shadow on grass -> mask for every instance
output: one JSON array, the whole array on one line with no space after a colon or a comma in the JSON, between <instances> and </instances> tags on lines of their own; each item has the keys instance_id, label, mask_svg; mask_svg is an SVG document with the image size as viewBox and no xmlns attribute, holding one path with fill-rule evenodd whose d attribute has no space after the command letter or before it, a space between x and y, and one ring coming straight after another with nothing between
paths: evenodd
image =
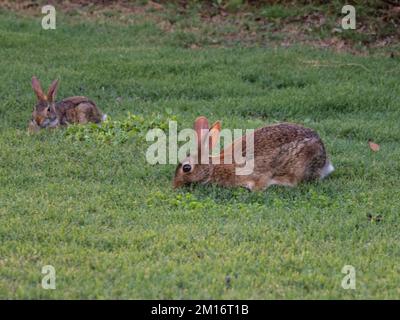
<instances>
[{"instance_id":1,"label":"shadow on grass","mask_svg":"<svg viewBox=\"0 0 400 320\"><path fill-rule=\"evenodd\" d=\"M332 195L331 184L327 184L327 181L332 179L332 177L328 177L323 181L319 181L302 183L297 186L292 188L283 186L272 186L265 190L252 192L243 187L226 188L215 185L205 185L195 184L183 187L175 192L192 193L198 200L202 201L211 200L218 204L256 204L268 206L275 206L277 201L290 206L295 203L309 201L318 205L317 201L322 197L327 198Z\"/></svg>"}]
</instances>

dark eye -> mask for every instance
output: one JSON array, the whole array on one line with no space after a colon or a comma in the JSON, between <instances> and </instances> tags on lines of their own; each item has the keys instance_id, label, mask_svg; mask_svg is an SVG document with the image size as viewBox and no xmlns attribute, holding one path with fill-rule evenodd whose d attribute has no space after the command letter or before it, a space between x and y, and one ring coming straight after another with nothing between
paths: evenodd
<instances>
[{"instance_id":1,"label":"dark eye","mask_svg":"<svg viewBox=\"0 0 400 320\"><path fill-rule=\"evenodd\" d=\"M188 173L186 172L190 172L192 168L190 164L184 164L182 167L183 172Z\"/></svg>"},{"instance_id":2,"label":"dark eye","mask_svg":"<svg viewBox=\"0 0 400 320\"><path fill-rule=\"evenodd\" d=\"M50 113L51 109L50 105L47 109L48 113L49 111Z\"/></svg>"}]
</instances>

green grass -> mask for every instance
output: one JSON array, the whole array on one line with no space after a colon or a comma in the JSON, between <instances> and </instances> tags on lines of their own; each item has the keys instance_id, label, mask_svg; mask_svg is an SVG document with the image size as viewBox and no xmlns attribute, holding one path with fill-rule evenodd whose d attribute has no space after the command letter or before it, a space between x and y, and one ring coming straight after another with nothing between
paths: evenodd
<instances>
[{"instance_id":1,"label":"green grass","mask_svg":"<svg viewBox=\"0 0 400 320\"><path fill-rule=\"evenodd\" d=\"M299 298L309 299L398 298L400 293L399 205L400 151L400 72L398 60L378 56L360 57L298 47L286 49L240 47L189 49L178 35L161 32L153 23L122 25L84 21L78 22L59 16L57 31L42 31L39 18L18 17L3 11L0 15L0 244L0 298L238 298L242 299ZM299 122L317 130L324 140L336 170L327 180L293 188L273 187L264 192L250 193L245 190L202 186L174 191L171 184L174 165L148 165L145 160L146 143L139 139L126 139L121 143L106 143L92 139L82 141L70 139L64 130L48 131L32 136L26 135L26 128L35 100L29 82L34 73L47 86L56 76L61 79L58 96L88 95L115 121L124 121L128 111L144 119L176 116L181 128L190 127L196 115L207 115L211 121L221 119L225 128L254 128L280 121ZM57 273L57 290L41 289L41 267L53 264ZM341 289L343 265L355 266L357 274L357 290ZM368 147L368 138L381 145L381 150L374 154ZM368 215L382 216L382 220L368 219Z\"/></svg>"}]
</instances>

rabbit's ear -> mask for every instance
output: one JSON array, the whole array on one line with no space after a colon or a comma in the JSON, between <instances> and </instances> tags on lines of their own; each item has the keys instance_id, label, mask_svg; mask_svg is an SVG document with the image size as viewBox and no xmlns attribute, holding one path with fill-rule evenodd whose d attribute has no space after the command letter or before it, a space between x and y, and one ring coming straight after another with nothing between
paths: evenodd
<instances>
[{"instance_id":1,"label":"rabbit's ear","mask_svg":"<svg viewBox=\"0 0 400 320\"><path fill-rule=\"evenodd\" d=\"M58 88L58 80L54 80L50 86L48 92L47 96L50 103L51 102L55 102L57 90Z\"/></svg>"},{"instance_id":2,"label":"rabbit's ear","mask_svg":"<svg viewBox=\"0 0 400 320\"><path fill-rule=\"evenodd\" d=\"M44 94L40 84L40 81L35 77L37 76L33 76L32 79L32 87L39 101L46 101L47 99L46 95Z\"/></svg>"},{"instance_id":3,"label":"rabbit's ear","mask_svg":"<svg viewBox=\"0 0 400 320\"><path fill-rule=\"evenodd\" d=\"M218 121L214 123L210 129L208 136L209 138L209 150L212 151L215 147L218 141L220 132L221 130L221 123L222 122Z\"/></svg>"},{"instance_id":4,"label":"rabbit's ear","mask_svg":"<svg viewBox=\"0 0 400 320\"><path fill-rule=\"evenodd\" d=\"M204 139L204 138L208 133L209 129L209 125L208 121L206 117L201 116L196 119L194 125L194 129L196 133L197 137L197 146L200 151L202 143L202 142Z\"/></svg>"}]
</instances>

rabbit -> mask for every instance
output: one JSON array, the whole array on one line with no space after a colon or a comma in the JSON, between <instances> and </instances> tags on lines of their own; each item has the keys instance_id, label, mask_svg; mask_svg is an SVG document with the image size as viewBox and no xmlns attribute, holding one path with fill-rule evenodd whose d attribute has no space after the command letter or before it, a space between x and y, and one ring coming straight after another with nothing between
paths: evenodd
<instances>
[{"instance_id":1,"label":"rabbit","mask_svg":"<svg viewBox=\"0 0 400 320\"><path fill-rule=\"evenodd\" d=\"M204 163L201 151L205 149L213 150L218 140L221 129L221 124L218 120L209 130L208 118L200 117L195 120L194 127L197 138L197 151L179 163L176 169L173 183L174 189L193 183L200 183L204 184L213 183L225 187L244 187L252 191L264 190L272 185L295 186L300 182L321 179L333 172L334 168L327 156L323 142L315 131L297 124L283 123L267 126L254 130L254 156L248 160L253 162L252 172L238 175L236 170L240 166L233 156L235 148L239 148L238 142L241 142L241 155L246 157L246 136L241 137L226 148L219 155L210 156L207 151L205 159L209 160ZM234 160L225 164L223 160L228 158ZM209 148L204 148L205 143L209 143Z\"/></svg>"},{"instance_id":2,"label":"rabbit","mask_svg":"<svg viewBox=\"0 0 400 320\"><path fill-rule=\"evenodd\" d=\"M54 80L50 86L47 95L44 94L39 81L34 75L32 78L32 87L36 95L38 100L32 113L32 117L29 123L28 131L33 132L40 130L42 128L54 128L67 125L70 123L75 123L84 124L90 122L98 123L105 120L107 116L101 112L93 101L83 96L75 96L64 99L58 102L55 101L58 84L58 80Z\"/></svg>"}]
</instances>

